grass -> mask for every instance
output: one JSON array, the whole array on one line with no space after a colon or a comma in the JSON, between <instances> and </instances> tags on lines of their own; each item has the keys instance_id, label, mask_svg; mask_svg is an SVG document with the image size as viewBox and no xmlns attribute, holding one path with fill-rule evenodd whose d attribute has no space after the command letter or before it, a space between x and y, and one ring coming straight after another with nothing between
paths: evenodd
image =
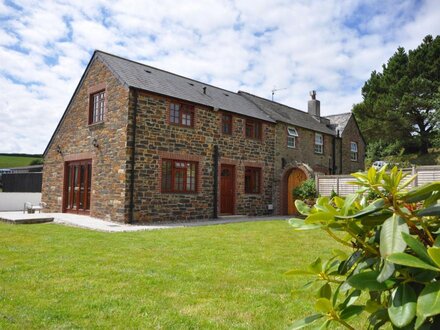
<instances>
[{"instance_id":1,"label":"grass","mask_svg":"<svg viewBox=\"0 0 440 330\"><path fill-rule=\"evenodd\" d=\"M18 155L14 154L12 155L4 154L0 154L0 168L8 168L26 166L30 165L33 160L41 159L43 158L35 155Z\"/></svg>"},{"instance_id":2,"label":"grass","mask_svg":"<svg viewBox=\"0 0 440 330\"><path fill-rule=\"evenodd\" d=\"M284 276L284 272L292 268L303 268L318 256L328 256L334 243L321 232L294 232L285 221L272 221L174 229L157 231L122 233L103 233L51 224L31 225L14 225L0 224L0 328L14 329L31 328L96 328L223 329L284 329L297 319L313 313L314 292L305 292L292 297L291 291L304 285L307 279Z\"/></svg>"},{"instance_id":3,"label":"grass","mask_svg":"<svg viewBox=\"0 0 440 330\"><path fill-rule=\"evenodd\" d=\"M384 160L392 164L396 164L397 163L404 167L410 167L413 165L419 166L428 165L440 165L440 149L436 148L430 148L428 154L422 155L415 153L384 157L383 159L366 159L366 168L370 167L373 162L377 160Z\"/></svg>"}]
</instances>

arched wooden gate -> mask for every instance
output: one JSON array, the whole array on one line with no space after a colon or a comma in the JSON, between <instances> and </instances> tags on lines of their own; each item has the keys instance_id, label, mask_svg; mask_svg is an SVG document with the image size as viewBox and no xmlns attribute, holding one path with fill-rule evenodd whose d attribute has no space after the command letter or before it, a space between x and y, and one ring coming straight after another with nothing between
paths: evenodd
<instances>
[{"instance_id":1,"label":"arched wooden gate","mask_svg":"<svg viewBox=\"0 0 440 330\"><path fill-rule=\"evenodd\" d=\"M304 181L308 178L307 177L305 173L301 170L297 168L293 168L287 179L287 197L286 195L287 201L287 211L288 215L296 214L297 212L294 202L295 202L295 200L293 196L293 190L298 186Z\"/></svg>"}]
</instances>

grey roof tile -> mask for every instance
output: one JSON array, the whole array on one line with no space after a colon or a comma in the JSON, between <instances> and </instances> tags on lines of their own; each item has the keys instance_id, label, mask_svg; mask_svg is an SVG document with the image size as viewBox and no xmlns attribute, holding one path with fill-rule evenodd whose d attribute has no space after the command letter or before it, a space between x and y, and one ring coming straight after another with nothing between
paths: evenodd
<instances>
[{"instance_id":1,"label":"grey roof tile","mask_svg":"<svg viewBox=\"0 0 440 330\"><path fill-rule=\"evenodd\" d=\"M330 120L330 126L335 132L339 131L340 134L342 134L352 114L350 111L349 113L345 113L333 115L326 116L326 118Z\"/></svg>"},{"instance_id":2,"label":"grey roof tile","mask_svg":"<svg viewBox=\"0 0 440 330\"><path fill-rule=\"evenodd\" d=\"M245 98L236 93L216 87L162 70L100 51L96 51L97 57L103 60L114 74L128 86L145 90L160 94L220 109L271 122L276 122L270 116ZM206 95L202 90L206 86Z\"/></svg>"},{"instance_id":3,"label":"grey roof tile","mask_svg":"<svg viewBox=\"0 0 440 330\"><path fill-rule=\"evenodd\" d=\"M321 132L326 134L335 135L335 131L326 126L326 124L318 121L311 116L306 112L275 102L265 99L243 91L239 91L238 93L246 98L251 101L271 116L274 120L282 122L309 129L314 131Z\"/></svg>"}]
</instances>

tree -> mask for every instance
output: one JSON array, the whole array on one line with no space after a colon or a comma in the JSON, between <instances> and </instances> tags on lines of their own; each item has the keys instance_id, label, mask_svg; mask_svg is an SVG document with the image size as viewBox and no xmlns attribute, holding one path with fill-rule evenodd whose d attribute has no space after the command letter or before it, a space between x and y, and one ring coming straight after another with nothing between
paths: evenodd
<instances>
[{"instance_id":1,"label":"tree","mask_svg":"<svg viewBox=\"0 0 440 330\"><path fill-rule=\"evenodd\" d=\"M391 143L399 140L407 150L415 146L422 154L426 154L439 130L439 115L440 105L438 101L440 82L440 36L434 38L428 34L417 48L406 53L403 47L399 47L396 52L383 67L382 72L373 71L369 79L364 85L362 89L363 102L355 105L353 111L362 131L368 142L387 141Z\"/></svg>"}]
</instances>

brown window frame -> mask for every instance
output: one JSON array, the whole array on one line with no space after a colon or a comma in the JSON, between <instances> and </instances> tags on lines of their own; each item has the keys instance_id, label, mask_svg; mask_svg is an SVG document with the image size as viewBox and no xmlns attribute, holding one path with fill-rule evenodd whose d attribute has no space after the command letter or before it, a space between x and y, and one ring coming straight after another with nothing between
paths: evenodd
<instances>
[{"instance_id":1,"label":"brown window frame","mask_svg":"<svg viewBox=\"0 0 440 330\"><path fill-rule=\"evenodd\" d=\"M88 124L91 125L104 122L104 118L106 110L106 91L107 90L103 89L89 94L89 113ZM95 98L97 96L102 96L101 98L96 101Z\"/></svg>"},{"instance_id":2,"label":"brown window frame","mask_svg":"<svg viewBox=\"0 0 440 330\"><path fill-rule=\"evenodd\" d=\"M245 134L246 138L257 140L262 140L262 128L263 124L261 121L254 119L246 118L245 123Z\"/></svg>"},{"instance_id":3,"label":"brown window frame","mask_svg":"<svg viewBox=\"0 0 440 330\"><path fill-rule=\"evenodd\" d=\"M221 128L222 134L227 135L232 135L233 125L233 118L232 114L226 113L222 113L221 116ZM229 128L225 130L226 127L228 127Z\"/></svg>"},{"instance_id":4,"label":"brown window frame","mask_svg":"<svg viewBox=\"0 0 440 330\"><path fill-rule=\"evenodd\" d=\"M169 106L169 122L171 125L183 127L187 127L194 128L195 108L193 105L182 103L175 102L171 102ZM186 123L188 119L184 117L189 115L190 124ZM177 116L176 114L177 111Z\"/></svg>"},{"instance_id":5,"label":"brown window frame","mask_svg":"<svg viewBox=\"0 0 440 330\"><path fill-rule=\"evenodd\" d=\"M245 169L245 176L244 174L245 181L244 185L245 193L248 194L261 194L262 188L262 169L259 167L250 167L246 166Z\"/></svg>"},{"instance_id":6,"label":"brown window frame","mask_svg":"<svg viewBox=\"0 0 440 330\"><path fill-rule=\"evenodd\" d=\"M162 159L161 168L161 193L172 193L193 194L197 193L198 181L198 162L173 159ZM176 183L176 177L180 174L182 179L181 183L178 182ZM190 187L188 190L188 178L193 183L189 183ZM176 185L178 185L176 190ZM193 170L193 173L190 171ZM190 167L194 166L194 168Z\"/></svg>"}]
</instances>

